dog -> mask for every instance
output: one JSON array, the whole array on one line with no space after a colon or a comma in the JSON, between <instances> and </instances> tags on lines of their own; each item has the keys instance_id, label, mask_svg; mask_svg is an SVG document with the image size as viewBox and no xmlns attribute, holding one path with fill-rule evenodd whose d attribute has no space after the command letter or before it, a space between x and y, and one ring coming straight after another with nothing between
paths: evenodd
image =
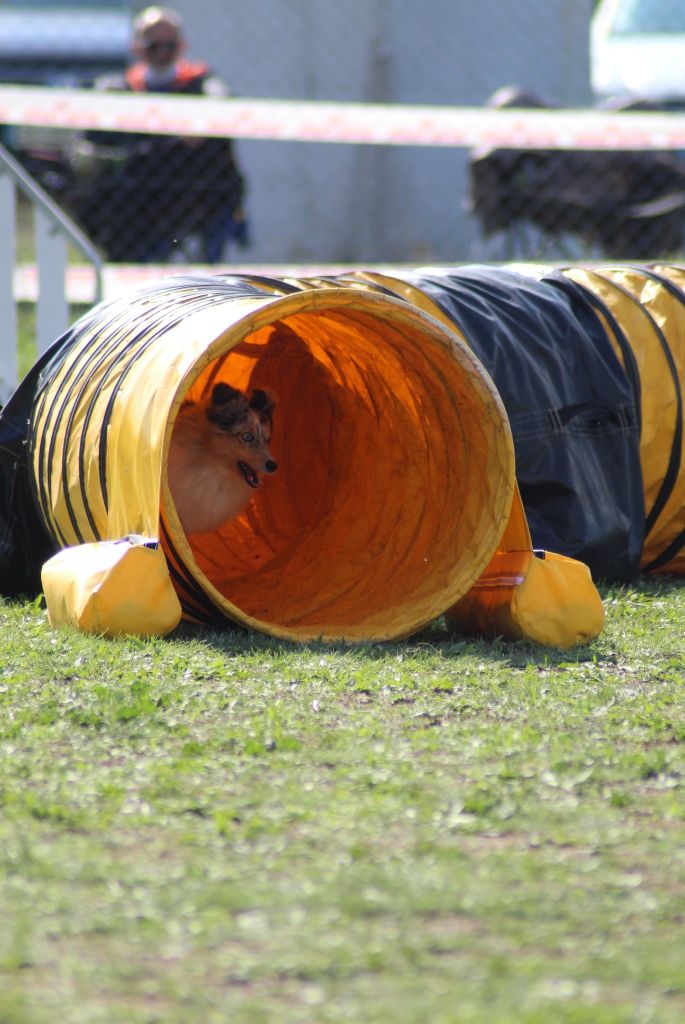
<instances>
[{"instance_id":1,"label":"dog","mask_svg":"<svg viewBox=\"0 0 685 1024\"><path fill-rule=\"evenodd\" d=\"M213 530L239 515L260 485L262 475L271 475L279 468L268 448L271 437L275 400L271 393L262 389L254 389L248 399L247 394L225 383L218 383L212 388L210 405L188 402L182 405L174 425L167 464L169 487L178 516L185 533L192 534Z\"/></svg>"}]
</instances>

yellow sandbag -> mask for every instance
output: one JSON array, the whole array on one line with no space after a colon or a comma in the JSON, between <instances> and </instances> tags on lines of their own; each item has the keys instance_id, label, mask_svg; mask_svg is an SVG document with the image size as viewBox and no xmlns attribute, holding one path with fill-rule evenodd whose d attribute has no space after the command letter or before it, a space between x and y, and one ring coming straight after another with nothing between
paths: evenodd
<instances>
[{"instance_id":1,"label":"yellow sandbag","mask_svg":"<svg viewBox=\"0 0 685 1024\"><path fill-rule=\"evenodd\" d=\"M446 614L447 624L457 631L491 638L500 635L508 639L527 639L543 645L567 649L594 639L600 634L604 623L604 609L586 564L555 553L524 551L520 552L497 552L487 569L467 595L453 606Z\"/></svg>"},{"instance_id":2,"label":"yellow sandbag","mask_svg":"<svg viewBox=\"0 0 685 1024\"><path fill-rule=\"evenodd\" d=\"M46 562L42 570L42 583L51 626L73 625L87 632L107 635L134 634L145 636L164 635L176 627L181 619L181 607L170 580L165 558L159 546L151 546L136 537L114 542L97 542L65 548Z\"/></svg>"},{"instance_id":3,"label":"yellow sandbag","mask_svg":"<svg viewBox=\"0 0 685 1024\"><path fill-rule=\"evenodd\" d=\"M502 636L508 639L527 639L544 645L566 649L589 641L599 635L603 627L605 615L602 602L586 565L576 560L554 553L533 551L529 530L519 491L516 486L509 521L497 551L485 571L467 594L448 610L445 616L448 626L462 633L474 633L487 637Z\"/></svg>"},{"instance_id":4,"label":"yellow sandbag","mask_svg":"<svg viewBox=\"0 0 685 1024\"><path fill-rule=\"evenodd\" d=\"M341 288L306 289L287 295L244 293L231 281L225 298L212 280L188 279L187 283L151 289L107 305L77 328L77 342L43 389L31 425L31 452L36 494L46 527L60 547L137 534L162 543L185 618L207 624L231 620L271 635L293 639L385 640L408 635L435 619L469 589L491 559L507 522L514 484L514 454L508 421L498 393L481 365L451 330L396 298ZM246 512L217 530L187 537L181 527L168 486L166 462L176 417L183 401L201 400L219 380L241 389L260 387L275 392L277 403L271 448L280 470L260 487Z\"/></svg>"}]
</instances>

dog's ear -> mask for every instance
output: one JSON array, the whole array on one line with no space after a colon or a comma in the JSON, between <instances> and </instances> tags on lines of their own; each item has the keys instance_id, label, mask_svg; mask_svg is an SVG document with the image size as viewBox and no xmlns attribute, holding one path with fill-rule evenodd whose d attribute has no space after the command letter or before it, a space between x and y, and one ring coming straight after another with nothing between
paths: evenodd
<instances>
[{"instance_id":1,"label":"dog's ear","mask_svg":"<svg viewBox=\"0 0 685 1024\"><path fill-rule=\"evenodd\" d=\"M214 387L212 391L211 400L212 405L223 405L242 397L243 396L241 391L223 382L219 382Z\"/></svg>"},{"instance_id":2,"label":"dog's ear","mask_svg":"<svg viewBox=\"0 0 685 1024\"><path fill-rule=\"evenodd\" d=\"M243 392L221 381L214 386L211 397L211 404L208 408L206 414L209 421L216 424L223 429L229 429L245 415L247 408L247 401Z\"/></svg>"},{"instance_id":3,"label":"dog's ear","mask_svg":"<svg viewBox=\"0 0 685 1024\"><path fill-rule=\"evenodd\" d=\"M269 419L273 419L273 411L275 407L275 398L272 393L263 389L254 389L250 397L249 406L259 414Z\"/></svg>"}]
</instances>

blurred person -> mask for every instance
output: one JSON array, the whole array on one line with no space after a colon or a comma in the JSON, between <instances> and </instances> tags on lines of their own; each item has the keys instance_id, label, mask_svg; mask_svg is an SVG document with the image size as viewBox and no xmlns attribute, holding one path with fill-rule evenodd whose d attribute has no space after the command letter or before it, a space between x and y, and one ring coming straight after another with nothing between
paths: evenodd
<instances>
[{"instance_id":1,"label":"blurred person","mask_svg":"<svg viewBox=\"0 0 685 1024\"><path fill-rule=\"evenodd\" d=\"M160 136L92 131L85 134L76 144L73 164L81 185L76 191L76 213L92 240L101 246L110 260L140 262L169 259L178 253L210 263L218 262L228 241L247 245L247 227L242 207L245 185L230 139ZM97 79L95 88L106 91L153 92L215 97L230 96L228 88L204 62L187 60L184 56L186 45L182 17L169 7L147 7L134 19L131 51L135 61L122 73Z\"/></svg>"}]
</instances>

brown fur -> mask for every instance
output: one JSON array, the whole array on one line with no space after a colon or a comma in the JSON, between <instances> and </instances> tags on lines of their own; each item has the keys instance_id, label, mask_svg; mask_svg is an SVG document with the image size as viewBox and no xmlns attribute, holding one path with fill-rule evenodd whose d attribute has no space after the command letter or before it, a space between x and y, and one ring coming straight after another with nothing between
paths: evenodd
<instances>
[{"instance_id":1,"label":"brown fur","mask_svg":"<svg viewBox=\"0 0 685 1024\"><path fill-rule=\"evenodd\" d=\"M174 425L167 465L169 484L175 507L185 534L191 534L215 529L240 513L258 488L261 474L271 474L277 470L277 465L268 449L271 433L274 399L269 393L260 389L254 390L249 398L242 392L220 382L213 388L210 405L188 403L182 406Z\"/></svg>"}]
</instances>

